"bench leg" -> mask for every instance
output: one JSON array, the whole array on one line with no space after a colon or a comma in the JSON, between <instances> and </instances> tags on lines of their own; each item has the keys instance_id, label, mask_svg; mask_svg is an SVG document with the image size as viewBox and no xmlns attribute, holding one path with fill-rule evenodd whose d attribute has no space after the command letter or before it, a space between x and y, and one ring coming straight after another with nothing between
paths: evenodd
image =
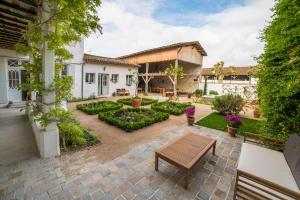
<instances>
[{"instance_id":1,"label":"bench leg","mask_svg":"<svg viewBox=\"0 0 300 200\"><path fill-rule=\"evenodd\" d=\"M158 158L159 160L157 153L155 153L155 170L158 171Z\"/></svg>"},{"instance_id":2,"label":"bench leg","mask_svg":"<svg viewBox=\"0 0 300 200\"><path fill-rule=\"evenodd\" d=\"M213 155L215 155L216 143L216 141L213 146Z\"/></svg>"},{"instance_id":3,"label":"bench leg","mask_svg":"<svg viewBox=\"0 0 300 200\"><path fill-rule=\"evenodd\" d=\"M185 179L184 188L187 189L188 189L189 179L189 170L186 170L185 173Z\"/></svg>"}]
</instances>

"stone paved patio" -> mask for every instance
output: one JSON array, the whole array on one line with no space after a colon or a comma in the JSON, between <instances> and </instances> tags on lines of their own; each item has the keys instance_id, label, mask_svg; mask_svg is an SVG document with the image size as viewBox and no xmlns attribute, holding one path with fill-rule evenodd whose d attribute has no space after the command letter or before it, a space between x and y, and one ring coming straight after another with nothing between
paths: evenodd
<instances>
[{"instance_id":1,"label":"stone paved patio","mask_svg":"<svg viewBox=\"0 0 300 200\"><path fill-rule=\"evenodd\" d=\"M0 199L108 199L128 200L131 199L146 199L157 200L168 199L172 200L179 199L232 199L232 189L234 181L234 175L236 167L236 162L239 156L242 141L241 138L231 138L223 132L218 131L201 127L190 127L183 125L175 130L166 132L159 138L148 143L137 146L125 154L105 163L101 163L91 157L83 164L80 160L80 152L69 155L64 155L58 158L46 159L33 158L17 162L7 165L0 165ZM159 172L154 171L154 151L171 140L178 137L187 131L191 131L198 134L207 135L217 139L216 157L209 152L204 158L194 169L190 177L190 182L189 189L185 190L182 186L184 176L178 169L165 162L160 162ZM77 172L66 176L69 169Z\"/></svg>"}]
</instances>

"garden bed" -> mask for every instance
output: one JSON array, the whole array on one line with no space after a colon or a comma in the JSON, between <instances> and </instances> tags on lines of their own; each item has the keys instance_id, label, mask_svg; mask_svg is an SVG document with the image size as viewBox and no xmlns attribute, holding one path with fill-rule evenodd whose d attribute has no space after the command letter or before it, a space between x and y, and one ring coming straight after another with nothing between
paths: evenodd
<instances>
[{"instance_id":1,"label":"garden bed","mask_svg":"<svg viewBox=\"0 0 300 200\"><path fill-rule=\"evenodd\" d=\"M142 98L141 106L142 104L142 106L149 105L155 103L159 102L158 101L158 100L147 98ZM130 105L131 107L132 103L132 98L125 98L117 100L117 102L127 105Z\"/></svg>"},{"instance_id":2,"label":"garden bed","mask_svg":"<svg viewBox=\"0 0 300 200\"><path fill-rule=\"evenodd\" d=\"M167 101L163 102L155 103L151 105L151 109L161 112L170 113L168 114L176 115L180 115L184 113L187 108L196 108L190 103L181 103L170 101Z\"/></svg>"},{"instance_id":3,"label":"garden bed","mask_svg":"<svg viewBox=\"0 0 300 200\"><path fill-rule=\"evenodd\" d=\"M169 114L155 111L150 109L140 108L142 109L136 108L125 108L119 110L99 113L98 118L101 120L118 127L126 131L126 132L130 132L158 122L166 120L169 118Z\"/></svg>"},{"instance_id":4,"label":"garden bed","mask_svg":"<svg viewBox=\"0 0 300 200\"><path fill-rule=\"evenodd\" d=\"M94 102L86 104L80 104L76 106L77 109L82 111L88 114L93 115L93 114L97 114L100 112L105 112L120 109L123 107L123 104L118 102L106 101L101 101L97 102Z\"/></svg>"},{"instance_id":5,"label":"garden bed","mask_svg":"<svg viewBox=\"0 0 300 200\"><path fill-rule=\"evenodd\" d=\"M222 131L227 132L227 123L225 120L225 116L217 113L211 113L211 114L195 123L197 124L197 125L206 127L219 130ZM246 118L242 118L243 122L243 124L239 127L238 132L238 134L243 135L245 131L246 132L250 132L256 134L265 134L265 128L264 130L265 121L261 120L257 120Z\"/></svg>"}]
</instances>

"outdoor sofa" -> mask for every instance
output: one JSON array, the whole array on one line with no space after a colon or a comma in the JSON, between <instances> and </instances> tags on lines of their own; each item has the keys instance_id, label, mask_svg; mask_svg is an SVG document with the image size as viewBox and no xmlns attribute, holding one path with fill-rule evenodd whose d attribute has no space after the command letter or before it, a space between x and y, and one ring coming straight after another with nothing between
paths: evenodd
<instances>
[{"instance_id":1,"label":"outdoor sofa","mask_svg":"<svg viewBox=\"0 0 300 200\"><path fill-rule=\"evenodd\" d=\"M125 96L130 95L130 92L124 88L120 88L122 89L116 89L116 92L117 96Z\"/></svg>"},{"instance_id":2,"label":"outdoor sofa","mask_svg":"<svg viewBox=\"0 0 300 200\"><path fill-rule=\"evenodd\" d=\"M296 134L292 135L285 143L274 139L247 133L245 137L245 142L250 142L248 141L259 143L275 149L275 150L249 143L243 143L237 169L234 193L234 199L251 199L266 200L273 199L271 200L282 199L300 199L300 136ZM284 150L282 151L277 150Z\"/></svg>"}]
</instances>

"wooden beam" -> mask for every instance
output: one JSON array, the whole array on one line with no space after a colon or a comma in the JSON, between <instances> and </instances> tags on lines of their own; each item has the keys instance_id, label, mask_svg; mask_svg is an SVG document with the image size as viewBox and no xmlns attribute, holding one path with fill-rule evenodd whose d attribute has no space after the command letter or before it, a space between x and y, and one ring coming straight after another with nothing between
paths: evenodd
<instances>
[{"instance_id":1,"label":"wooden beam","mask_svg":"<svg viewBox=\"0 0 300 200\"><path fill-rule=\"evenodd\" d=\"M146 76L145 81L146 79L145 84L145 93L148 93L148 81L149 83L148 78L149 64L150 63L146 63Z\"/></svg>"},{"instance_id":2,"label":"wooden beam","mask_svg":"<svg viewBox=\"0 0 300 200\"><path fill-rule=\"evenodd\" d=\"M8 15L4 13L0 13L0 17L4 19L5 19L16 22L27 25L28 21L29 20L23 19L22 19L9 15Z\"/></svg>"},{"instance_id":3,"label":"wooden beam","mask_svg":"<svg viewBox=\"0 0 300 200\"><path fill-rule=\"evenodd\" d=\"M22 29L26 29L26 25L21 24L23 25L21 25L16 23L13 23L4 19L0 17L0 24L2 24L13 27L18 28L24 30Z\"/></svg>"},{"instance_id":4,"label":"wooden beam","mask_svg":"<svg viewBox=\"0 0 300 200\"><path fill-rule=\"evenodd\" d=\"M30 16L34 16L36 14L35 7L28 5L30 4L23 3L19 1L16 1L2 0L0 4L1 7L6 7L4 8L9 9L20 13L24 13L26 15Z\"/></svg>"},{"instance_id":5,"label":"wooden beam","mask_svg":"<svg viewBox=\"0 0 300 200\"><path fill-rule=\"evenodd\" d=\"M12 16L16 17L20 19L25 19L30 20L34 17L23 15L18 13L13 12L10 10L4 8L0 6L0 13L5 13Z\"/></svg>"}]
</instances>

